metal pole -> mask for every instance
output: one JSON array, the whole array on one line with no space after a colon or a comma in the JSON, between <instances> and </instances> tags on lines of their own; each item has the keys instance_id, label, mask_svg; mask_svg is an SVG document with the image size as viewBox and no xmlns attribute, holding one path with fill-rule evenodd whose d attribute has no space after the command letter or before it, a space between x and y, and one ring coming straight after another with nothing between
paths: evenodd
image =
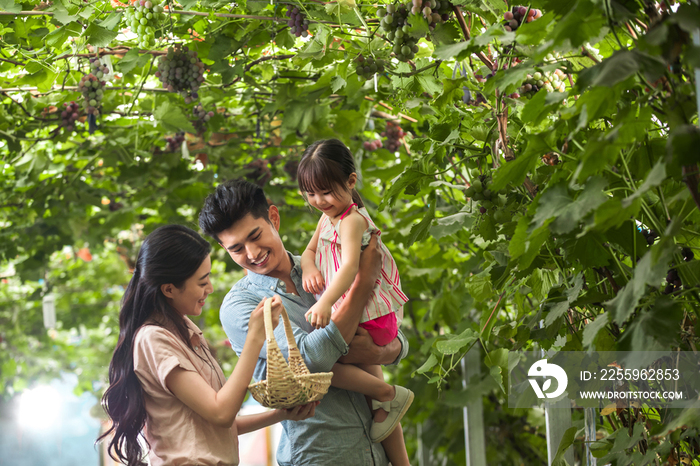
<instances>
[{"instance_id":1,"label":"metal pole","mask_svg":"<svg viewBox=\"0 0 700 466\"><path fill-rule=\"evenodd\" d=\"M469 401L463 409L465 440L466 466L486 466L485 438L483 416L483 401L481 395ZM481 373L481 354L479 345L474 345L461 361L461 365L463 376L463 387L466 388L471 377Z\"/></svg>"},{"instance_id":2,"label":"metal pole","mask_svg":"<svg viewBox=\"0 0 700 466\"><path fill-rule=\"evenodd\" d=\"M546 433L548 457L548 466L551 466L564 433L568 429L572 426L572 415L570 401L565 398L555 403L545 403ZM571 465L574 464L573 448L569 447L563 458Z\"/></svg>"},{"instance_id":3,"label":"metal pole","mask_svg":"<svg viewBox=\"0 0 700 466\"><path fill-rule=\"evenodd\" d=\"M586 466L597 466L597 459L592 454L590 447L591 443L597 440L596 435L597 428L596 427L596 408L584 408L585 420L585 440Z\"/></svg>"},{"instance_id":4,"label":"metal pole","mask_svg":"<svg viewBox=\"0 0 700 466\"><path fill-rule=\"evenodd\" d=\"M418 460L419 466L430 466L429 458L430 458L429 452L425 445L423 438L423 422L417 424L418 451Z\"/></svg>"}]
</instances>

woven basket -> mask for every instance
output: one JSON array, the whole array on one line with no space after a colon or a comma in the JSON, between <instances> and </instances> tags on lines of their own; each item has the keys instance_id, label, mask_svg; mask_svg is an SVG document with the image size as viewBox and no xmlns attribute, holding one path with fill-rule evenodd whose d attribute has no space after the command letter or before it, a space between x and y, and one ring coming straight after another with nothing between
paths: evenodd
<instances>
[{"instance_id":1,"label":"woven basket","mask_svg":"<svg viewBox=\"0 0 700 466\"><path fill-rule=\"evenodd\" d=\"M253 384L248 387L252 395L261 405L271 408L289 408L319 400L327 393L333 373L310 373L301 356L295 341L292 329L286 310L282 309L281 313L288 345L289 364L284 358L275 338L271 315L271 298L264 302L264 320L267 348L267 379Z\"/></svg>"}]
</instances>

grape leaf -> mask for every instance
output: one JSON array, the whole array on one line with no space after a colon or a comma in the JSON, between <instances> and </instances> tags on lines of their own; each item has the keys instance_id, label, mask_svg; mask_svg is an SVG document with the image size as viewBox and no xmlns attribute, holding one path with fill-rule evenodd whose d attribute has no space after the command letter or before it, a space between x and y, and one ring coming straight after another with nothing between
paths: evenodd
<instances>
[{"instance_id":1,"label":"grape leaf","mask_svg":"<svg viewBox=\"0 0 700 466\"><path fill-rule=\"evenodd\" d=\"M90 23L83 35L86 37L87 42L92 45L98 47L106 47L111 41L117 37L118 32L107 29L100 26L95 23Z\"/></svg>"}]
</instances>

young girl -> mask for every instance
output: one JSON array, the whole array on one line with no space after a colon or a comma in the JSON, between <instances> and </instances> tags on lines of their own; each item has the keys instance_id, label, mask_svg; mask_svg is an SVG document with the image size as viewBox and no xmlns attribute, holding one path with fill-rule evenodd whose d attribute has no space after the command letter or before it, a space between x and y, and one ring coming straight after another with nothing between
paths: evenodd
<instances>
[{"instance_id":1,"label":"young girl","mask_svg":"<svg viewBox=\"0 0 700 466\"><path fill-rule=\"evenodd\" d=\"M338 139L316 141L307 148L300 162L297 174L299 186L311 206L323 212L315 232L301 259L304 290L317 295L317 302L306 314L307 320L317 328L325 327L330 322L333 309L341 304L358 271L361 249L368 244L372 233L381 234L369 216L355 187L357 176L353 157L348 148ZM413 393L404 387L388 385L384 380L381 367L376 365L349 365L337 363L333 368L332 386L358 392L372 398L372 407L377 410L370 433L374 443L386 440L383 444L392 465L409 464L400 428L390 437L413 400ZM359 325L367 330L377 345L384 346L396 337L404 303L408 300L401 290L397 267L388 249L381 243L384 261L380 278L367 306L364 310Z\"/></svg>"},{"instance_id":2,"label":"young girl","mask_svg":"<svg viewBox=\"0 0 700 466\"><path fill-rule=\"evenodd\" d=\"M207 296L212 292L210 246L198 233L183 226L171 225L158 228L145 239L140 249L134 273L126 289L120 313L120 335L109 369L109 387L103 397L103 404L114 424L98 441L115 432L108 449L112 458L130 465L146 465L138 436L143 435L148 443L150 464L154 466L167 464L238 465L238 435L287 419L300 420L313 415L316 403L288 410L277 410L257 415L236 417L242 403L264 340L263 302L252 313L244 349L228 382L197 327L187 316L200 316ZM281 299L276 296L272 303L273 326L277 323L282 307Z\"/></svg>"}]
</instances>

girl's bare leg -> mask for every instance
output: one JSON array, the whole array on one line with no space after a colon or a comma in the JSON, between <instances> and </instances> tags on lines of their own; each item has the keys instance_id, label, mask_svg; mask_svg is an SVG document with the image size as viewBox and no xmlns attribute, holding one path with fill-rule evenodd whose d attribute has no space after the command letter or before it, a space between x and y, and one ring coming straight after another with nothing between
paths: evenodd
<instances>
[{"instance_id":1,"label":"girl's bare leg","mask_svg":"<svg viewBox=\"0 0 700 466\"><path fill-rule=\"evenodd\" d=\"M335 387L364 394L368 397L368 402L371 410L371 398L380 401L392 401L395 395L395 388L384 381L383 373L379 365L357 365L336 363L332 370L334 374L331 383ZM381 442L392 466L404 466L409 465L402 429L400 423L387 438ZM374 422L381 422L388 416L387 412L382 409L376 409L374 415Z\"/></svg>"}]
</instances>

